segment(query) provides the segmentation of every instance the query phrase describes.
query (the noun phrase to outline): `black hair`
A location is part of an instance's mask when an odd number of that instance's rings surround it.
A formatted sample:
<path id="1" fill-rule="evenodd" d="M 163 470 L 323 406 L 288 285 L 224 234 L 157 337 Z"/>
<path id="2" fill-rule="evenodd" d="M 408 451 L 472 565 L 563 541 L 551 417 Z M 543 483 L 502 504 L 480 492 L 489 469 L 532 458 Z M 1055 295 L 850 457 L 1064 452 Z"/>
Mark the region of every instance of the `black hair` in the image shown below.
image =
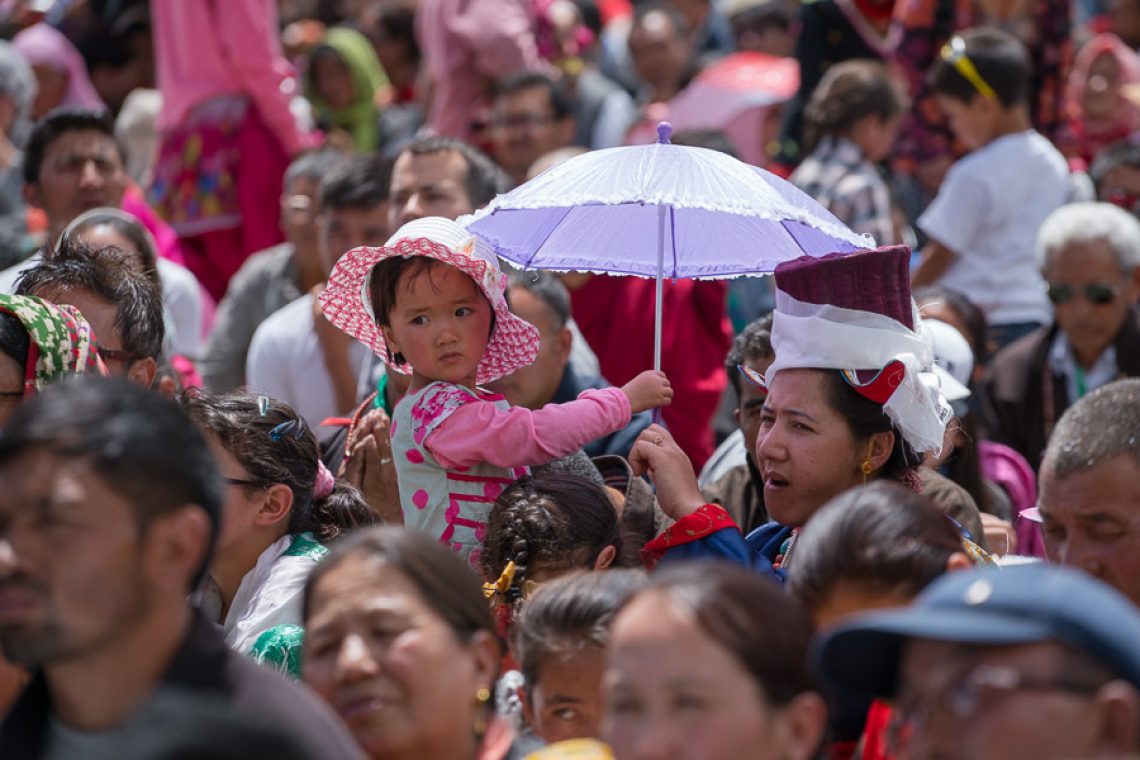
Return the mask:
<path id="1" fill-rule="evenodd" d="M 571 302 L 569 292 L 566 287 L 557 276 L 545 271 L 529 270 L 525 271 L 512 271 L 509 275 L 509 288 L 518 288 L 526 291 L 541 301 L 551 312 L 555 318 L 554 328 L 559 331 L 569 323 L 571 315 Z"/>
<path id="2" fill-rule="evenodd" d="M 321 211 L 347 209 L 370 210 L 379 206 L 388 200 L 390 192 L 392 161 L 376 153 L 347 156 L 330 167 L 320 185 L 318 193 L 318 206 Z"/>
<path id="3" fill-rule="evenodd" d="M 724 131 L 715 129 L 691 129 L 675 132 L 671 138 L 671 143 L 677 145 L 704 148 L 722 153 L 738 159 L 740 155 L 736 146 L 731 139 Z"/>
<path id="4" fill-rule="evenodd" d="M 338 480 L 331 492 L 319 500 L 314 499 L 314 489 L 317 483 L 319 451 L 316 438 L 301 417 L 288 404 L 265 397 L 265 413 L 261 414 L 259 399 L 241 389 L 217 395 L 195 388 L 181 394 L 180 403 L 189 416 L 203 431 L 215 435 L 221 444 L 242 466 L 260 486 L 284 484 L 293 492 L 293 500 L 287 531 L 294 535 L 311 531 L 320 542 L 326 543 L 353 529 L 377 523 L 378 519 L 355 487 Z"/>
<path id="5" fill-rule="evenodd" d="M 515 562 L 516 572 L 511 586 L 504 595 L 508 603 L 515 604 L 521 599 L 528 568 L 540 563 L 560 569 L 590 569 L 602 551 L 612 545 L 619 555 L 622 549 L 622 538 L 617 512 L 610 498 L 603 488 L 592 481 L 573 475 L 555 472 L 545 472 L 521 478 L 499 495 L 490 511 L 481 560 L 485 581 L 495 582 L 509 562 Z"/>
<path id="6" fill-rule="evenodd" d="M 865 440 L 878 433 L 894 432 L 894 446 L 888 459 L 880 471 L 885 478 L 903 482 L 912 478 L 921 460 L 886 414 L 882 406 L 862 396 L 852 388 L 840 372 L 832 370 L 818 370 L 826 376 L 825 391 L 831 406 L 846 422 L 853 436 L 858 440 Z"/>
<path id="7" fill-rule="evenodd" d="M 176 403 L 122 379 L 87 375 L 58 382 L 24 401 L 9 420 L 0 439 L 0 467 L 10 466 L 19 456 L 33 449 L 45 449 L 63 459 L 85 461 L 110 489 L 127 499 L 142 530 L 153 520 L 188 505 L 197 505 L 207 513 L 212 529 L 210 550 L 218 532 L 223 501 L 222 486 L 214 460 L 205 440 Z M 187 589 L 196 588 L 211 559 L 208 550 L 201 566 Z"/>
<path id="8" fill-rule="evenodd" d="M 811 153 L 824 136 L 843 137 L 865 118 L 873 117 L 883 124 L 904 113 L 909 106 L 908 99 L 900 85 L 893 80 L 882 62 L 867 60 L 849 60 L 837 64 L 828 69 L 813 92 L 804 110 L 805 133 L 804 150 Z"/>
<path id="9" fill-rule="evenodd" d="M 113 304 L 116 309 L 114 324 L 122 339 L 122 349 L 139 359 L 146 358 L 158 359 L 161 354 L 165 333 L 161 293 L 157 284 L 132 261 L 133 255 L 111 246 L 95 249 L 69 236 L 65 236 L 55 254 L 22 274 L 17 282 L 16 293 L 20 295 L 33 295 L 52 300 L 51 296 L 82 289 Z"/>
<path id="10" fill-rule="evenodd" d="M 512 73 L 498 80 L 495 86 L 495 97 L 502 97 L 527 90 L 540 88 L 546 91 L 554 120 L 560 121 L 572 115 L 571 104 L 569 99 L 562 87 L 546 74 L 538 71 L 525 70 Z"/>
<path id="11" fill-rule="evenodd" d="M 914 290 L 913 297 L 921 312 L 923 308 L 934 303 L 944 303 L 961 320 L 967 331 L 965 337 L 970 345 L 974 355 L 974 367 L 984 367 L 989 359 L 988 344 L 988 326 L 983 312 L 966 296 L 960 292 L 943 286 L 928 286 Z"/>
<path id="12" fill-rule="evenodd" d="M 437 259 L 419 255 L 407 257 L 395 256 L 385 259 L 374 266 L 369 276 L 369 297 L 377 323 L 382 326 L 390 326 L 390 315 L 396 304 L 397 292 L 406 273 L 409 279 L 403 287 L 408 288 L 411 279 L 423 274 L 430 276 L 437 266 L 448 266 Z M 392 353 L 389 348 L 386 360 L 388 365 L 406 365 L 406 360 L 401 353 Z M 492 307 L 489 334 L 493 336 L 496 323 L 494 310 Z"/>
<path id="13" fill-rule="evenodd" d="M 399 527 L 375 527 L 355 532 L 337 543 L 310 574 L 305 585 L 303 600 L 303 618 L 307 625 L 314 614 L 313 595 L 322 578 L 348 560 L 358 557 L 389 565 L 402 574 L 417 590 L 423 602 L 443 620 L 461 642 L 467 642 L 479 631 L 495 634 L 494 623 L 478 578 L 467 563 L 456 553 L 424 534 Z"/>
<path id="14" fill-rule="evenodd" d="M 963 551 L 960 532 L 943 510 L 928 499 L 896 483 L 881 481 L 850 489 L 835 497 L 814 514 L 798 538 L 795 547 L 795 561 L 790 564 L 788 582 L 791 593 L 813 610 L 827 603 L 839 583 L 850 583 L 862 589 L 898 593 L 912 597 L 945 572 L 950 555 Z"/>
<path id="15" fill-rule="evenodd" d="M 981 78 L 994 92 L 1001 105 L 1006 108 L 1026 104 L 1029 98 L 1032 67 L 1027 49 L 1015 36 L 1001 30 L 983 27 L 965 31 L 958 35 L 965 45 L 965 53 Z M 976 86 L 947 60 L 938 56 L 928 73 L 927 82 L 934 93 L 968 104 L 980 94 Z"/>
<path id="16" fill-rule="evenodd" d="M 730 384 L 734 390 L 738 401 L 741 397 L 742 380 L 738 366 L 750 362 L 774 357 L 774 353 L 771 341 L 771 333 L 773 317 L 769 314 L 750 323 L 734 338 L 724 364 Z"/>
<path id="17" fill-rule="evenodd" d="M 138 268 L 150 278 L 161 291 L 162 283 L 157 268 L 157 252 L 154 246 L 153 239 L 141 222 L 127 216 L 123 212 L 112 209 L 100 210 L 96 209 L 82 215 L 71 223 L 65 233 L 68 240 L 66 247 L 74 246 L 85 230 L 104 225 L 109 227 L 132 243 L 135 247 L 138 254 Z M 131 252 L 122 252 L 129 258 Z"/>
<path id="18" fill-rule="evenodd" d="M 319 182 L 335 170 L 337 166 L 346 160 L 346 155 L 336 150 L 329 148 L 321 148 L 303 152 L 291 161 L 284 175 L 283 187 L 287 189 L 298 179 L 306 179 Z"/>
<path id="19" fill-rule="evenodd" d="M 26 367 L 30 349 L 30 337 L 26 329 L 17 317 L 6 311 L 0 311 L 0 351 L 18 364 L 22 369 Z"/>
<path id="20" fill-rule="evenodd" d="M 36 185 L 39 181 L 44 159 L 48 148 L 64 135 L 74 132 L 85 131 L 95 131 L 106 135 L 114 144 L 121 163 L 125 164 L 126 158 L 125 152 L 115 135 L 113 118 L 108 111 L 68 107 L 56 109 L 37 122 L 31 133 L 24 153 L 23 178 L 26 185 Z"/>
<path id="21" fill-rule="evenodd" d="M 505 172 L 489 157 L 482 151 L 461 140 L 456 138 L 433 135 L 415 138 L 402 149 L 401 154 L 406 153 L 417 156 L 436 154 L 449 151 L 458 153 L 465 161 L 466 171 L 463 181 L 466 192 L 473 207 L 477 209 L 486 205 L 497 195 L 508 190 L 511 184 Z"/>
<path id="22" fill-rule="evenodd" d="M 762 2 L 734 13 L 728 19 L 735 39 L 739 41 L 744 35 L 749 34 L 761 35 L 771 29 L 788 32 L 792 29 L 793 18 L 787 4 L 783 2 Z"/>
<path id="23" fill-rule="evenodd" d="M 1097 190 L 1098 197 L 1102 200 L 1100 191 L 1102 183 L 1110 172 L 1117 167 L 1124 166 L 1140 170 L 1140 144 L 1131 140 L 1124 140 L 1113 144 L 1100 151 L 1094 159 L 1089 170 L 1089 174 Z"/>
<path id="24" fill-rule="evenodd" d="M 422 59 L 422 55 L 415 32 L 415 11 L 398 3 L 376 3 L 376 9 L 377 15 L 374 20 L 375 29 L 389 40 L 397 40 L 406 45 L 409 59 L 414 63 L 418 65 Z"/>
<path id="25" fill-rule="evenodd" d="M 802 604 L 788 594 L 776 582 L 745 567 L 719 560 L 697 562 L 680 562 L 665 566 L 651 575 L 647 586 L 626 604 L 648 594 L 661 594 L 692 615 L 699 627 L 741 665 L 753 679 L 759 691 L 769 703 L 778 706 L 788 705 L 797 695 L 815 690 L 808 663 L 808 647 L 812 632 L 810 616 Z"/>
<path id="26" fill-rule="evenodd" d="M 551 657 L 564 656 L 589 649 L 604 650 L 608 642 L 610 626 L 620 607 L 646 583 L 647 577 L 643 570 L 616 569 L 608 572 L 577 572 L 558 578 L 543 586 L 524 607 L 512 632 L 512 652 L 518 661 L 530 695 L 538 681 L 543 664 Z"/>

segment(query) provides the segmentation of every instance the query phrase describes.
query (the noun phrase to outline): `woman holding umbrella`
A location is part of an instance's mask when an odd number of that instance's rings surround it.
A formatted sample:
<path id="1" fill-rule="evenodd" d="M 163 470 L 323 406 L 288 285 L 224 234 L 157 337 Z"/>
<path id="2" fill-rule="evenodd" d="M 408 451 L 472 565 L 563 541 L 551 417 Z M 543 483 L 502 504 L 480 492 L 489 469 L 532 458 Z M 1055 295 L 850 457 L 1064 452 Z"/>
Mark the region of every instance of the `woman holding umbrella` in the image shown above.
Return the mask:
<path id="1" fill-rule="evenodd" d="M 632 464 L 655 479 L 662 507 L 678 521 L 645 548 L 648 560 L 715 555 L 730 558 L 782 579 L 793 557 L 798 531 L 821 506 L 840 493 L 871 480 L 896 480 L 916 491 L 923 489 L 918 467 L 925 451 L 939 450 L 951 411 L 937 388 L 950 380 L 935 371 L 931 350 L 910 296 L 905 248 L 890 248 L 817 258 L 805 257 L 776 267 L 777 304 L 771 336 L 776 358 L 764 377 L 743 369 L 747 379 L 768 389 L 755 455 L 764 483 L 765 504 L 774 521 L 743 537 L 726 512 L 702 499 L 687 462 L 662 428 L 647 428 L 630 454 Z"/>

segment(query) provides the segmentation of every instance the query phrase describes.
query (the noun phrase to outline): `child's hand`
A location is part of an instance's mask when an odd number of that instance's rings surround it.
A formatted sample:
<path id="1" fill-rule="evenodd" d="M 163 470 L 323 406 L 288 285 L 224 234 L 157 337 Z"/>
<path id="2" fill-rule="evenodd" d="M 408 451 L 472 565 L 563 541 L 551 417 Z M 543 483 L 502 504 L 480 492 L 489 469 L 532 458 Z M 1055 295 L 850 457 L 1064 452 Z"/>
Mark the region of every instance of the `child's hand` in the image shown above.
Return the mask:
<path id="1" fill-rule="evenodd" d="M 660 371 L 648 370 L 641 373 L 621 388 L 629 399 L 631 407 L 631 413 L 636 414 L 650 409 L 669 405 L 673 397 L 673 390 L 665 374 Z"/>

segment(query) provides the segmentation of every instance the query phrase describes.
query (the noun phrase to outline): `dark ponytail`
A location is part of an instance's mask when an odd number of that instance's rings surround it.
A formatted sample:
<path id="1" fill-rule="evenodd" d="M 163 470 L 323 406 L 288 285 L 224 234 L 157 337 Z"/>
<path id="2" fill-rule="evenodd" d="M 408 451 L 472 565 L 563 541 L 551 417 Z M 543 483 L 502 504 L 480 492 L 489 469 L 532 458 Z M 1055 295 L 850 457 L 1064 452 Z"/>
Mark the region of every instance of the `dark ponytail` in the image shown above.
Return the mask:
<path id="1" fill-rule="evenodd" d="M 218 395 L 195 388 L 180 394 L 180 402 L 193 421 L 205 432 L 213 434 L 221 444 L 250 474 L 259 484 L 270 485 L 279 483 L 288 486 L 294 495 L 287 531 L 291 534 L 310 532 L 321 542 L 327 542 L 354 528 L 372 524 L 378 521 L 361 494 L 350 485 L 338 481 L 329 492 L 318 499 L 314 493 L 317 486 L 319 450 L 315 437 L 302 418 L 287 404 L 264 396 L 256 397 L 241 389 Z"/>

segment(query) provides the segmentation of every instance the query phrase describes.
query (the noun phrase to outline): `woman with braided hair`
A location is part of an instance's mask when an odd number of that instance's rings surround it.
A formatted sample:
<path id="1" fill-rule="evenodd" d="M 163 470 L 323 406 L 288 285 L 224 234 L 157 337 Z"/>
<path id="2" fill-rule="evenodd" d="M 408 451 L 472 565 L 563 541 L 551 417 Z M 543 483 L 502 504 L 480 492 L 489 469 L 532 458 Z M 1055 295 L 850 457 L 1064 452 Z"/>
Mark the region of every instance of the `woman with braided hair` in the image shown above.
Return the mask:
<path id="1" fill-rule="evenodd" d="M 356 489 L 335 479 L 319 460 L 317 441 L 300 416 L 288 405 L 264 396 L 255 397 L 239 390 L 216 396 L 197 389 L 182 394 L 181 405 L 207 438 L 227 486 L 222 521 L 207 578 L 195 597 L 202 610 L 223 628 L 224 637 L 231 648 L 299 679 L 303 636 L 301 598 L 305 580 L 315 564 L 329 552 L 324 545 L 350 529 L 376 522 L 375 516 Z"/>
<path id="2" fill-rule="evenodd" d="M 558 472 L 543 472 L 519 479 L 500 495 L 492 508 L 480 561 L 485 581 L 484 592 L 492 602 L 501 633 L 505 634 L 528 594 L 538 585 L 575 570 L 601 570 L 610 567 L 621 554 L 622 542 L 619 519 L 612 502 L 602 487 L 582 477 Z"/>

